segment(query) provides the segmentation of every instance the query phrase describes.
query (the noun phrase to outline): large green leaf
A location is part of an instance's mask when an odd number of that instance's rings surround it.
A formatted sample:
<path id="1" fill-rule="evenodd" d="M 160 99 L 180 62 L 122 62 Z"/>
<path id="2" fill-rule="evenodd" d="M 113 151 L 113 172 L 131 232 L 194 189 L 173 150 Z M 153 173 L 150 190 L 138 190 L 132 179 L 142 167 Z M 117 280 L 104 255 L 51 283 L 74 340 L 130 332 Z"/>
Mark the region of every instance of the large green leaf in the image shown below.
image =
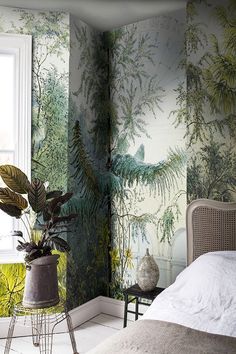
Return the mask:
<path id="1" fill-rule="evenodd" d="M 4 182 L 9 188 L 15 192 L 22 194 L 23 194 L 27 193 L 29 189 L 30 183 L 26 175 L 18 168 L 12 165 L 1 165 L 0 168 L 0 175 L 2 178 Z"/>
<path id="2" fill-rule="evenodd" d="M 27 200 L 21 196 L 21 195 L 11 191 L 9 188 L 0 188 L 0 201 L 3 203 L 11 205 L 14 205 L 20 209 L 23 210 L 27 208 L 28 204 Z"/>
<path id="3" fill-rule="evenodd" d="M 41 211 L 44 209 L 46 202 L 46 191 L 43 182 L 38 179 L 34 179 L 31 184 L 28 193 L 28 199 L 31 206 L 34 211 L 37 212 Z"/>
<path id="4" fill-rule="evenodd" d="M 19 218 L 21 215 L 21 211 L 18 207 L 14 205 L 6 204 L 0 202 L 0 209 L 2 210 L 9 215 L 13 217 Z"/>
<path id="5" fill-rule="evenodd" d="M 45 209 L 44 210 L 44 220 L 47 221 L 53 216 L 57 216 L 59 215 L 61 210 L 61 206 L 64 204 L 72 197 L 73 193 L 68 192 L 63 195 L 59 196 L 54 198 L 48 202 Z"/>
<path id="6" fill-rule="evenodd" d="M 63 192 L 58 190 L 53 190 L 55 191 L 51 191 L 46 194 L 46 199 L 48 200 L 54 198 L 60 197 L 61 196 Z"/>
<path id="7" fill-rule="evenodd" d="M 70 250 L 70 248 L 67 242 L 63 239 L 57 236 L 54 236 L 47 240 L 47 244 L 53 249 L 57 250 L 61 252 L 69 252 Z"/>

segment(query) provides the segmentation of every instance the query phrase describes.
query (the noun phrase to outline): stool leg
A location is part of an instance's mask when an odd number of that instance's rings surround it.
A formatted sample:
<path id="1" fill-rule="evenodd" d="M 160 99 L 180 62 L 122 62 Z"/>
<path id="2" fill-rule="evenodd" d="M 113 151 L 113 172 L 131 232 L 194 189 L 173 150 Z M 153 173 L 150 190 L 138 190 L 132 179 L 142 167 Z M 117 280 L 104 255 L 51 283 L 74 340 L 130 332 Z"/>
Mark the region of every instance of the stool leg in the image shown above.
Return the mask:
<path id="1" fill-rule="evenodd" d="M 13 315 L 11 319 L 8 331 L 6 342 L 4 353 L 5 354 L 9 354 L 11 346 L 12 339 L 14 331 L 15 325 L 17 318 L 16 314 L 14 312 Z"/>
<path id="2" fill-rule="evenodd" d="M 124 320 L 123 327 L 125 328 L 127 325 L 127 317 L 128 303 L 128 295 L 126 294 L 123 296 L 125 297 L 125 301 L 124 314 Z"/>
<path id="3" fill-rule="evenodd" d="M 66 310 L 65 315 L 66 315 L 66 319 L 68 327 L 70 338 L 73 351 L 73 354 L 79 354 L 77 350 L 76 341 L 75 342 L 74 332 L 72 324 L 71 318 L 68 312 Z"/>

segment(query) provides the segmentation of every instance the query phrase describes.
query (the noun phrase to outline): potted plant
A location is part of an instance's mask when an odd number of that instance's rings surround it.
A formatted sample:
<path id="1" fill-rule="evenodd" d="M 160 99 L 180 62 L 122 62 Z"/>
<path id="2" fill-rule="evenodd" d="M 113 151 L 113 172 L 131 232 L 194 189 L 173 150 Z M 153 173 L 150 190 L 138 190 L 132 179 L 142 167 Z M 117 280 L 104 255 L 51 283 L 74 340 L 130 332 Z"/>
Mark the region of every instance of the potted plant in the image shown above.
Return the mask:
<path id="1" fill-rule="evenodd" d="M 12 217 L 22 220 L 25 226 L 26 232 L 25 236 L 21 231 L 13 231 L 12 236 L 18 237 L 18 241 L 17 250 L 25 253 L 26 271 L 26 279 L 23 300 L 23 306 L 33 308 L 40 308 L 52 306 L 59 302 L 57 274 L 57 265 L 59 254 L 52 254 L 52 250 L 57 250 L 61 252 L 68 252 L 70 249 L 68 244 L 61 236 L 67 229 L 68 224 L 78 215 L 74 214 L 66 215 L 61 215 L 61 207 L 72 197 L 72 193 L 66 193 L 64 194 L 60 191 L 47 191 L 47 185 L 40 180 L 36 178 L 30 182 L 25 174 L 18 168 L 12 165 L 0 165 L 0 175 L 6 186 L 0 189 L 0 209 Z M 35 232 L 36 229 L 41 232 Z"/>

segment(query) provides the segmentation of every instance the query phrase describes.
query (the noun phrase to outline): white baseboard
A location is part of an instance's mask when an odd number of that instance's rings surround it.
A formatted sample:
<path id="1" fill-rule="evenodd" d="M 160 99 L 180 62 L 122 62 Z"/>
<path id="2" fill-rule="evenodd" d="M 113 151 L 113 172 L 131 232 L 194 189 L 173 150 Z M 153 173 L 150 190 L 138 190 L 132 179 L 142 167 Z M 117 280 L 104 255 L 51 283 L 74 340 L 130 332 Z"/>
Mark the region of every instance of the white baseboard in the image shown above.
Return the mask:
<path id="1" fill-rule="evenodd" d="M 101 309 L 100 300 L 101 296 L 99 296 L 79 306 L 78 307 L 73 309 L 69 312 L 72 320 L 73 328 L 75 328 L 94 317 L 100 314 L 101 312 L 100 307 Z"/>
<path id="2" fill-rule="evenodd" d="M 86 303 L 75 308 L 69 312 L 72 320 L 73 327 L 75 328 L 94 317 L 101 313 L 121 318 L 123 318 L 124 314 L 124 301 L 102 296 L 99 296 L 91 300 Z M 31 335 L 31 328 L 24 325 L 23 320 L 19 319 L 16 324 L 14 332 L 14 337 L 25 336 Z M 9 317 L 5 318 L 0 318 L 0 338 L 6 338 L 10 322 L 10 318 Z M 65 320 L 56 326 L 54 333 L 68 332 L 67 325 Z M 147 308 L 147 306 L 140 305 L 139 310 L 143 314 Z M 134 303 L 129 304 L 129 309 L 134 311 Z M 133 320 L 135 316 L 132 314 L 128 314 L 128 319 Z M 30 323 L 28 317 L 26 322 Z"/>
<path id="3" fill-rule="evenodd" d="M 78 326 L 101 313 L 100 308 L 100 297 L 98 297 L 74 309 L 69 312 L 71 317 L 73 326 L 74 328 Z M 31 334 L 30 318 L 26 316 L 25 317 L 21 316 L 23 317 L 18 317 L 15 327 L 14 332 L 14 337 L 25 336 L 30 336 Z M 0 318 L 0 338 L 7 338 L 8 329 L 10 324 L 11 317 L 6 317 L 4 318 Z M 67 332 L 68 330 L 66 321 L 63 321 L 56 326 L 54 332 L 55 333 Z M 25 323 L 29 325 L 27 327 Z"/>
<path id="4" fill-rule="evenodd" d="M 122 318 L 123 318 L 124 314 L 124 301 L 119 300 L 107 297 L 101 296 L 99 297 L 100 307 L 100 313 L 102 313 L 117 317 Z"/>
<path id="5" fill-rule="evenodd" d="M 124 317 L 124 301 L 119 300 L 107 297 L 100 296 L 100 313 L 102 313 L 121 318 L 123 319 Z M 144 305 L 139 305 L 139 312 L 143 314 L 147 310 L 148 306 Z M 128 306 L 128 310 L 135 311 L 135 304 L 131 302 Z M 127 318 L 129 320 L 134 321 L 134 316 L 136 315 L 128 313 Z"/>

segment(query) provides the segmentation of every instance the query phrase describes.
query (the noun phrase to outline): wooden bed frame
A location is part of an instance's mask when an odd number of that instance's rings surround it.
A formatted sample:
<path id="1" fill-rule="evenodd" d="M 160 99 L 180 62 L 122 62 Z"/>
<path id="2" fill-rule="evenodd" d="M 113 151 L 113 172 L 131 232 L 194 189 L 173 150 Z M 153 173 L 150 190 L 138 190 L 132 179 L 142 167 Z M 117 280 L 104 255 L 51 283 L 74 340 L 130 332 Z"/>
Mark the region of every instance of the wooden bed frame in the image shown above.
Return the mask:
<path id="1" fill-rule="evenodd" d="M 207 252 L 229 250 L 236 250 L 236 203 L 215 201 L 206 199 L 199 199 L 190 203 L 187 208 L 186 213 L 187 239 L 187 263 L 188 265 L 201 255 Z"/>

